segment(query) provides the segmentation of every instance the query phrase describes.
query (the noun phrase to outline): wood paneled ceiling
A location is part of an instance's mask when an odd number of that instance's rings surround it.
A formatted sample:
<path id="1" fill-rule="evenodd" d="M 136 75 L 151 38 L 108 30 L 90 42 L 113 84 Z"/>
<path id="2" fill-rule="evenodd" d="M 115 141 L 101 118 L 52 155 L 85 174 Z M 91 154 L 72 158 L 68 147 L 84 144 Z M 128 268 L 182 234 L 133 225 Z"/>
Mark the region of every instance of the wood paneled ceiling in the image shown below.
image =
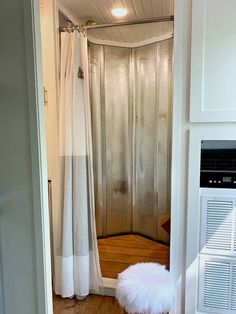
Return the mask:
<path id="1" fill-rule="evenodd" d="M 77 17 L 82 24 L 85 24 L 87 20 L 94 20 L 97 24 L 119 22 L 117 21 L 131 20 L 172 15 L 173 15 L 173 0 L 63 0 L 63 4 Z M 93 30 L 89 30 L 89 36 L 97 40 L 101 40 L 124 43 L 133 43 L 161 36 L 173 32 L 173 22 L 164 22 L 160 23 L 155 23 L 135 26 L 121 27 Z M 116 7 L 127 7 L 128 13 L 125 17 L 121 18 L 114 17 L 111 12 L 111 10 Z"/>

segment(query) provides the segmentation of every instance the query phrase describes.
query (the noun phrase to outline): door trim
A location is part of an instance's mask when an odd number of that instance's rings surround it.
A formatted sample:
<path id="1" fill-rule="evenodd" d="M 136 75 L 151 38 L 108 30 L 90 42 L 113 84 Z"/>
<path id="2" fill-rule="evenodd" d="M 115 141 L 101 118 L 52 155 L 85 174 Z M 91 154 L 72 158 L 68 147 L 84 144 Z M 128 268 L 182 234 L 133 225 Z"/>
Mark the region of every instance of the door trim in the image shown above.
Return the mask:
<path id="1" fill-rule="evenodd" d="M 36 277 L 38 310 L 38 314 L 53 314 L 52 301 L 51 266 L 50 248 L 49 213 L 48 209 L 47 172 L 46 147 L 44 119 L 43 82 L 41 55 L 40 16 L 40 7 L 39 0 L 23 0 L 24 10 L 25 46 L 27 65 L 28 100 L 29 106 L 28 108 L 30 135 L 31 165 L 32 177 L 32 185 L 33 193 L 32 198 L 34 217 L 34 235 L 36 263 Z"/>

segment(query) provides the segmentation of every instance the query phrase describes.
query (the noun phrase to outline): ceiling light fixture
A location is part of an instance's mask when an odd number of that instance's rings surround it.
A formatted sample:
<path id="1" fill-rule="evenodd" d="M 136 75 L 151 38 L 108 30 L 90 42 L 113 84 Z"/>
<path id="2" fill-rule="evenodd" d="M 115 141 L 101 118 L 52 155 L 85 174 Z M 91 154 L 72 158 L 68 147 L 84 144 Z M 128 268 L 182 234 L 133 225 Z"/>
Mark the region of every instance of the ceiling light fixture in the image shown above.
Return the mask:
<path id="1" fill-rule="evenodd" d="M 112 10 L 112 14 L 117 17 L 122 17 L 126 15 L 127 15 L 128 12 L 126 8 L 115 8 L 113 9 Z"/>

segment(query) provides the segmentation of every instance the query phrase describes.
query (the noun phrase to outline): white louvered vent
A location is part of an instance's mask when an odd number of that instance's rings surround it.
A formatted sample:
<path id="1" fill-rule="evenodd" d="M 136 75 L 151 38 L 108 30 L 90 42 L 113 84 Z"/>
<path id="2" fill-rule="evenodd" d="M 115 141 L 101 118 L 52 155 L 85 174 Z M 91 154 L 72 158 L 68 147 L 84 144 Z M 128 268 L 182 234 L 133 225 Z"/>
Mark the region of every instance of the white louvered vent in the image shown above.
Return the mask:
<path id="1" fill-rule="evenodd" d="M 199 274 L 199 283 L 198 300 L 199 310 L 204 313 L 225 314 L 236 314 L 236 267 L 235 258 L 212 257 L 205 255 L 200 255 Z"/>
<path id="2" fill-rule="evenodd" d="M 231 293 L 231 310 L 234 311 L 232 310 L 236 311 L 236 264 L 233 264 L 232 267 L 232 282 L 231 286 L 232 284 Z"/>
<path id="3" fill-rule="evenodd" d="M 233 222 L 234 228 L 233 243 L 233 250 L 236 254 L 236 200 L 234 206 L 234 213 Z"/>
<path id="4" fill-rule="evenodd" d="M 199 233 L 200 239 L 198 255 L 198 299 L 197 304 L 199 312 L 203 313 L 220 314 L 236 314 L 236 190 L 218 189 L 219 190 L 209 189 L 201 189 L 201 195 L 200 212 L 201 222 L 199 226 Z"/>
<path id="5" fill-rule="evenodd" d="M 230 277 L 230 263 L 214 262 L 205 262 L 204 287 L 204 302 L 203 300 L 204 307 L 209 308 L 221 309 L 228 310 L 229 306 L 229 299 Z"/>
<path id="6" fill-rule="evenodd" d="M 207 208 L 206 231 L 206 247 L 212 249 L 231 250 L 232 222 L 233 201 L 221 201 L 207 200 Z"/>
<path id="7" fill-rule="evenodd" d="M 202 196 L 201 226 L 202 226 L 201 233 L 201 249 L 202 253 L 218 254 L 223 255 L 236 255 L 236 217 L 235 212 L 236 206 L 235 197 L 218 197 Z"/>

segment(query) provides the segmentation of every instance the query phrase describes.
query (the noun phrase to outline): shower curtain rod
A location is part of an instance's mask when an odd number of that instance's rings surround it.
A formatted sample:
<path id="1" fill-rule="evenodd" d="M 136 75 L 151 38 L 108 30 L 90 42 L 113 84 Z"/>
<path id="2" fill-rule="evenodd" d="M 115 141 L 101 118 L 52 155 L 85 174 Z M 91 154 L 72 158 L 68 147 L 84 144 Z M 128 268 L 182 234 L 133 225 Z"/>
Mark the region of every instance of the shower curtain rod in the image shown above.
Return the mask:
<path id="1" fill-rule="evenodd" d="M 84 32 L 91 29 L 111 28 L 112 27 L 125 26 L 134 25 L 151 23 L 164 22 L 174 21 L 174 16 L 172 15 L 168 16 L 158 17 L 151 18 L 139 19 L 131 21 L 127 21 L 111 23 L 106 24 L 90 25 L 80 25 L 82 26 L 77 25 L 73 25 L 73 24 L 70 20 L 68 26 L 60 28 L 60 31 L 63 32 L 67 31 L 70 32 L 76 30 L 81 31 L 79 32 Z"/>

